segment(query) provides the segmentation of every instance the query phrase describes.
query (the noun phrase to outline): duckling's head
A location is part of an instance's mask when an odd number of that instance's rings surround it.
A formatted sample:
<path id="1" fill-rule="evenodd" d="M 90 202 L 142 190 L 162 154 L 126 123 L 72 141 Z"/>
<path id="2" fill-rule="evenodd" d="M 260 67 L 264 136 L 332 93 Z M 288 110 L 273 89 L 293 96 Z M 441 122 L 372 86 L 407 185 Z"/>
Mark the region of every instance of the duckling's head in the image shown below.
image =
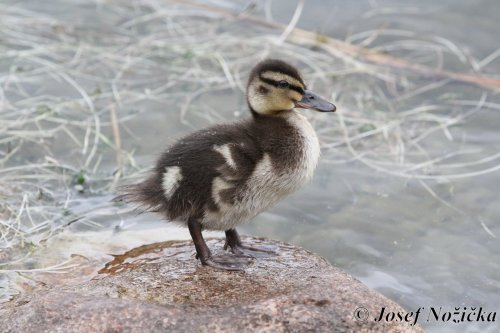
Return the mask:
<path id="1" fill-rule="evenodd" d="M 288 111 L 294 108 L 305 108 L 323 112 L 333 112 L 337 109 L 333 104 L 321 98 L 307 89 L 305 84 L 297 69 L 281 60 L 269 59 L 261 62 L 254 67 L 250 75 L 247 88 L 247 98 L 250 108 L 255 115 L 274 115 L 284 111 Z"/>

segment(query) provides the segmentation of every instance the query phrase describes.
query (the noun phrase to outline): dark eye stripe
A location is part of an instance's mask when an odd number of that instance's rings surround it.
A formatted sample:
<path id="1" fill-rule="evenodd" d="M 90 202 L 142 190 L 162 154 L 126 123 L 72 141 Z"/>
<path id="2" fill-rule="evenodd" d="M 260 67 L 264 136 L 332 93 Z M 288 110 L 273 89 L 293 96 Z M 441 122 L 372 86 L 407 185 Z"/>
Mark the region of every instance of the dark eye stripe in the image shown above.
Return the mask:
<path id="1" fill-rule="evenodd" d="M 261 75 L 260 78 L 263 82 L 272 85 L 276 87 L 279 87 L 279 81 L 274 80 L 262 77 Z M 289 84 L 288 88 L 293 90 L 303 95 L 304 93 L 304 89 L 301 88 L 301 87 L 291 84 Z"/>

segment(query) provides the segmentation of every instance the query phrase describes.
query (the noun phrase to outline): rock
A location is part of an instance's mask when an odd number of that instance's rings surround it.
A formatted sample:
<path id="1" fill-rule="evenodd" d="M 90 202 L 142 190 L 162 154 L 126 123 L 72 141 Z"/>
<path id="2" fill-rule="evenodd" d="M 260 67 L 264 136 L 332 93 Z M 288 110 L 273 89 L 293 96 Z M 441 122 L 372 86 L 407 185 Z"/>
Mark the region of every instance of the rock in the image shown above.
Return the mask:
<path id="1" fill-rule="evenodd" d="M 227 272 L 201 266 L 195 258 L 192 242 L 172 241 L 142 246 L 117 257 L 104 267 L 94 279 L 76 286 L 64 286 L 37 291 L 17 298 L 5 305 L 1 313 L 3 324 L 0 328 L 0 332 L 256 332 L 423 332 L 422 328 L 399 322 L 375 322 L 374 318 L 384 306 L 387 311 L 404 311 L 401 307 L 337 268 L 333 267 L 321 257 L 303 249 L 274 241 L 251 238 L 244 238 L 244 242 L 274 248 L 280 255 L 259 257 L 243 272 Z M 209 239 L 208 244 L 215 254 L 221 254 L 223 241 L 218 239 Z"/>

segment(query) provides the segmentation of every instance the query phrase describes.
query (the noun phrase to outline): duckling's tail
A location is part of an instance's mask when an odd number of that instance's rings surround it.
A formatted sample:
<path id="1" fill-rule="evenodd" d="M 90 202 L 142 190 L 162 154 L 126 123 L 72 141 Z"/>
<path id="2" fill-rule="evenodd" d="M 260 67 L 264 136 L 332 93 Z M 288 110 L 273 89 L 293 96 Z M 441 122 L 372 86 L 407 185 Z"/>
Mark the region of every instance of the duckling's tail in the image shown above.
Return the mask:
<path id="1" fill-rule="evenodd" d="M 161 188 L 152 177 L 143 182 L 134 184 L 122 185 L 116 189 L 117 196 L 112 199 L 113 202 L 120 203 L 126 203 L 133 204 L 136 211 L 141 212 L 157 212 L 161 211 L 166 199 Z"/>

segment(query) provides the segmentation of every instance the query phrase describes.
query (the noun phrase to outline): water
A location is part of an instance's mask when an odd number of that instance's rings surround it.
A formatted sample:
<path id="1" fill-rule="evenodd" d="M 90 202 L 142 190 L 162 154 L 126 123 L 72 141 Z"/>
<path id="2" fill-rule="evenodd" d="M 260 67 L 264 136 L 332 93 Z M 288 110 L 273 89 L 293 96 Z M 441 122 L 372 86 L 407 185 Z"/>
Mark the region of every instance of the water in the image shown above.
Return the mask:
<path id="1" fill-rule="evenodd" d="M 343 160 L 349 152 L 325 148 L 322 159 L 312 183 L 240 229 L 243 233 L 282 240 L 315 251 L 410 311 L 423 307 L 482 307 L 489 311 L 500 311 L 500 207 L 496 202 L 500 172 L 492 172 L 481 176 L 437 181 L 402 178 L 374 170 L 358 160 L 335 164 L 338 152 Z M 431 38 L 439 36 L 465 49 L 466 55 L 481 60 L 498 49 L 498 25 L 500 14 L 498 1 L 412 1 L 307 1 L 298 26 L 342 39 L 366 30 L 387 29 L 411 31 L 418 37 Z M 95 193 L 89 196 L 75 194 L 70 206 L 74 213 L 90 211 L 87 223 L 74 223 L 62 233 L 46 242 L 22 268 L 45 267 L 59 263 L 75 253 L 88 259 L 87 277 L 94 273 L 92 265 L 109 259 L 108 253 L 119 253 L 140 245 L 169 239 L 188 238 L 187 231 L 164 226 L 156 216 L 115 215 L 104 207 L 105 214 L 100 216 L 97 207 L 106 206 L 111 196 L 107 193 Z M 244 98 L 239 90 L 224 89 L 217 93 L 200 93 L 195 106 L 204 112 L 217 111 L 212 114 L 189 112 L 185 123 L 179 116 L 179 106 L 185 100 L 172 100 L 167 93 L 159 98 L 128 103 L 122 108 L 131 114 L 142 113 L 123 124 L 130 130 L 123 137 L 125 150 L 136 150 L 135 159 L 139 165 L 149 165 L 165 145 L 189 131 L 219 120 L 245 116 Z M 482 111 L 451 129 L 452 142 L 440 131 L 425 142 L 425 149 L 431 154 L 450 152 L 457 148 L 474 151 L 482 159 L 500 152 L 499 111 L 491 110 Z M 102 43 L 121 20 L 119 10 L 113 13 L 98 4 L 41 4 L 35 1 L 25 1 L 19 6 L 41 11 L 47 15 L 82 26 L 81 37 Z M 124 71 L 123 77 L 145 77 L 152 81 L 120 88 L 138 93 L 158 87 L 164 79 L 161 74 L 176 66 L 156 61 L 152 55 L 148 63 L 139 63 L 137 73 Z M 499 325 L 469 323 L 420 323 L 431 331 L 498 331 Z M 455 100 L 477 99 L 486 91 L 490 103 L 499 103 L 499 97 L 493 93 L 474 86 L 457 83 L 451 85 Z M 270 6 L 274 19 L 287 23 L 295 10 L 295 3 L 273 1 Z M 79 150 L 69 150 L 70 143 L 61 142 L 53 145 L 53 154 L 62 156 L 69 151 L 66 161 L 78 165 L 84 163 Z M 400 104 L 401 111 L 443 97 L 431 91 L 411 98 Z M 45 86 L 43 93 L 57 96 L 74 94 L 74 89 L 55 79 Z M 111 148 L 103 157 L 100 169 L 104 174 L 113 172 L 114 158 Z M 465 65 L 448 54 L 444 54 L 445 68 L 461 70 Z M 498 59 L 483 68 L 483 73 L 499 75 L 500 63 Z M 339 126 L 338 117 L 316 117 L 315 120 L 332 127 Z M 362 78 L 349 78 L 337 85 L 352 84 L 354 94 Z M 356 104 L 347 97 L 342 98 L 345 113 Z M 109 64 L 110 73 L 102 72 L 103 88 L 114 75 Z M 389 38 L 382 36 L 369 46 L 378 46 L 391 42 Z M 92 80 L 79 82 L 89 90 L 96 88 Z M 194 81 L 183 89 L 195 91 L 198 83 Z M 237 8 L 244 8 L 245 1 L 231 4 Z M 449 161 L 463 164 L 463 156 Z M 329 90 L 317 81 L 314 88 Z M 109 126 L 102 129 L 110 136 Z M 33 157 L 40 152 L 32 149 Z M 42 280 L 54 279 L 44 275 Z M 445 114 L 453 114 L 451 107 Z"/>

